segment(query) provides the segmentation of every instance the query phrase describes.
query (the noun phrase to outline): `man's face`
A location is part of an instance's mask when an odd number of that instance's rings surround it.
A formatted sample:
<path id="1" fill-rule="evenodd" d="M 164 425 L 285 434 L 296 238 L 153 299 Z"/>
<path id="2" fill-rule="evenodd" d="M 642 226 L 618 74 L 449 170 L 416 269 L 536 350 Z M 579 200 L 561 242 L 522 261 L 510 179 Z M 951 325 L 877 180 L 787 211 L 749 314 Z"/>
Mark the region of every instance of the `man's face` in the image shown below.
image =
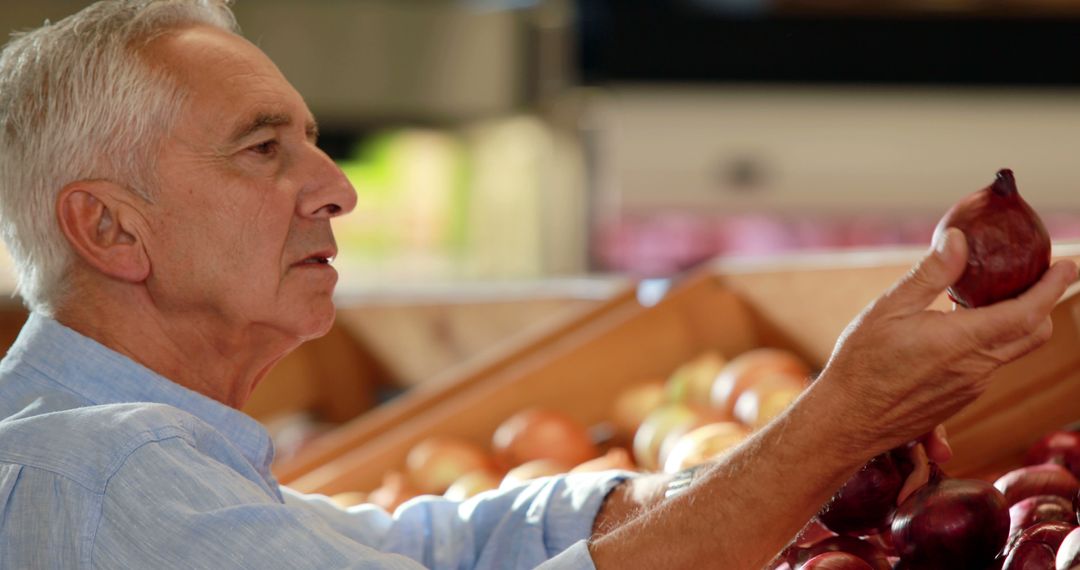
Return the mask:
<path id="1" fill-rule="evenodd" d="M 151 230 L 146 242 L 152 267 L 148 287 L 163 314 L 196 318 L 210 330 L 263 338 L 267 332 L 304 340 L 325 333 L 332 323 L 334 310 L 331 297 L 338 275 L 325 259 L 337 255 L 329 218 L 353 210 L 356 194 L 339 169 L 315 145 L 315 123 L 303 100 L 261 50 L 239 37 L 211 27 L 193 27 L 156 40 L 147 54 L 149 63 L 166 67 L 187 89 L 188 99 L 173 130 L 165 137 L 157 168 L 160 183 L 155 203 L 147 207 L 147 224 Z"/>

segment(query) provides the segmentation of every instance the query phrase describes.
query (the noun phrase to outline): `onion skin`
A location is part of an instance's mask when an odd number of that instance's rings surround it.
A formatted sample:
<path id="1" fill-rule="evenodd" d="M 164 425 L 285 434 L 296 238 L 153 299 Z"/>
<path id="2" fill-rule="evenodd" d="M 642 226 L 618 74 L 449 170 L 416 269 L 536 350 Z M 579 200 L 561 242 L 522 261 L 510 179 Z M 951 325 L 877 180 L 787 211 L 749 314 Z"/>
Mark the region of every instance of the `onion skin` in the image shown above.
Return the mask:
<path id="1" fill-rule="evenodd" d="M 620 435 L 629 439 L 644 419 L 654 410 L 663 405 L 666 400 L 665 386 L 662 381 L 653 381 L 625 389 L 616 395 L 609 416 Z"/>
<path id="2" fill-rule="evenodd" d="M 970 254 L 965 270 L 958 281 L 947 290 L 950 297 L 960 305 L 967 307 L 979 307 L 1020 295 L 1038 280 L 1049 267 L 1051 243 L 1048 232 L 1039 217 L 1019 195 L 1012 170 L 1001 169 L 992 184 L 963 198 L 947 211 L 936 227 L 934 234 L 935 241 L 941 238 L 948 227 L 956 227 L 964 232 Z"/>
<path id="3" fill-rule="evenodd" d="M 392 471 L 385 474 L 382 485 L 370 493 L 367 499 L 369 503 L 376 505 L 391 513 L 395 511 L 401 504 L 421 494 L 411 483 L 405 475 L 399 472 Z"/>
<path id="4" fill-rule="evenodd" d="M 363 492 L 353 491 L 338 493 L 329 497 L 330 501 L 339 507 L 345 509 L 368 502 L 368 494 Z"/>
<path id="5" fill-rule="evenodd" d="M 535 479 L 568 473 L 573 466 L 551 459 L 536 459 L 517 466 L 509 470 L 504 476 L 498 488 L 504 489 L 512 487 Z"/>
<path id="6" fill-rule="evenodd" d="M 688 468 L 708 462 L 718 457 L 739 444 L 749 435 L 749 431 L 743 426 L 735 422 L 718 422 L 704 425 L 693 429 L 682 435 L 675 440 L 670 450 L 666 455 L 663 467 L 664 472 L 673 474 Z"/>
<path id="7" fill-rule="evenodd" d="M 727 362 L 724 356 L 715 350 L 710 350 L 677 368 L 667 380 L 665 387 L 667 401 L 674 403 L 680 403 L 697 406 L 709 406 L 711 387 L 719 373 Z"/>
<path id="8" fill-rule="evenodd" d="M 889 517 L 896 507 L 897 498 L 904 483 L 904 478 L 891 453 L 887 452 L 872 459 L 842 486 L 818 516 L 819 520 L 829 529 L 839 534 L 860 535 L 870 534 L 889 523 Z"/>
<path id="9" fill-rule="evenodd" d="M 1073 570 L 1080 565 L 1080 527 L 1070 532 L 1065 538 L 1058 549 L 1056 559 L 1055 570 Z"/>
<path id="10" fill-rule="evenodd" d="M 615 447 L 610 449 L 602 456 L 584 462 L 572 468 L 568 473 L 598 472 L 610 470 L 618 470 L 635 471 L 636 467 L 633 462 L 628 451 L 625 448 Z"/>
<path id="11" fill-rule="evenodd" d="M 659 459 L 660 451 L 664 441 L 673 431 L 681 430 L 685 433 L 687 427 L 700 421 L 702 414 L 698 411 L 683 404 L 667 404 L 653 411 L 642 421 L 634 435 L 632 445 L 633 457 L 637 465 L 644 470 L 653 471 L 660 469 Z"/>
<path id="12" fill-rule="evenodd" d="M 774 373 L 761 376 L 757 382 L 743 390 L 735 402 L 734 413 L 735 419 L 755 429 L 763 427 L 787 408 L 802 392 L 806 386 L 804 380 L 786 373 Z"/>
<path id="13" fill-rule="evenodd" d="M 1046 435 L 1030 447 L 1025 456 L 1025 465 L 1034 465 L 1046 463 L 1054 463 L 1063 466 L 1080 479 L 1080 433 L 1071 431 L 1059 430 Z"/>
<path id="14" fill-rule="evenodd" d="M 945 479 L 925 485 L 900 505 L 894 516 L 891 528 L 895 550 L 908 567 L 923 570 L 954 570 L 958 568 L 981 568 L 989 565 L 1006 544 L 1009 530 L 1008 509 L 1003 495 L 987 482 L 975 480 Z"/>
<path id="15" fill-rule="evenodd" d="M 466 440 L 447 436 L 432 436 L 421 441 L 411 448 L 406 459 L 406 469 L 411 480 L 420 492 L 430 494 L 440 494 L 446 491 L 452 483 L 465 474 L 474 471 L 493 468 L 492 459 L 482 447 Z"/>
<path id="16" fill-rule="evenodd" d="M 799 554 L 808 549 L 812 545 L 825 539 L 836 535 L 830 531 L 815 518 L 809 521 L 792 541 L 774 560 L 772 570 L 780 570 L 786 566 L 787 570 L 792 570 L 796 565 Z"/>
<path id="17" fill-rule="evenodd" d="M 1064 467 L 1054 464 L 1042 464 L 1025 467 L 1008 472 L 995 481 L 994 486 L 1005 495 L 1007 501 L 1010 506 L 1026 498 L 1039 495 L 1055 495 L 1071 499 L 1080 491 L 1080 482 Z"/>
<path id="18" fill-rule="evenodd" d="M 816 556 L 808 561 L 800 567 L 800 570 L 874 570 L 874 568 L 857 556 L 843 552 L 828 552 Z"/>
<path id="19" fill-rule="evenodd" d="M 735 357 L 723 367 L 711 386 L 710 395 L 711 406 L 720 412 L 721 417 L 733 419 L 737 400 L 747 388 L 755 384 L 763 377 L 778 373 L 792 376 L 802 383 L 811 373 L 807 364 L 800 358 L 789 351 L 773 348 L 756 348 L 743 353 Z"/>
<path id="20" fill-rule="evenodd" d="M 891 570 L 891 565 L 885 552 L 877 546 L 864 540 L 848 536 L 835 536 L 826 538 L 807 547 L 799 550 L 795 553 L 793 566 L 798 570 L 804 567 L 803 565 L 811 559 L 825 553 L 834 552 L 843 552 L 857 557 L 869 565 L 872 570 Z"/>
<path id="21" fill-rule="evenodd" d="M 503 467 L 514 467 L 539 459 L 549 459 L 572 467 L 598 456 L 599 452 L 589 435 L 587 428 L 567 415 L 551 410 L 535 408 L 517 413 L 500 424 L 493 435 L 492 448 Z"/>
<path id="22" fill-rule="evenodd" d="M 1038 523 L 1027 528 L 1020 532 L 1007 551 L 1010 552 L 1021 544 L 1028 542 L 1038 542 L 1046 545 L 1056 552 L 1063 540 L 1077 526 L 1072 524 L 1059 521 L 1052 521 Z"/>
<path id="23" fill-rule="evenodd" d="M 1025 542 L 1018 545 L 1008 556 L 1005 560 L 1002 570 L 1053 570 L 1055 565 L 1055 551 L 1046 544 L 1037 542 Z"/>
<path id="24" fill-rule="evenodd" d="M 1018 538 L 1021 533 L 1030 528 L 1041 523 L 1048 523 L 1052 522 L 1063 523 L 1073 526 L 1074 512 L 1071 502 L 1061 497 L 1053 495 L 1040 495 L 1024 499 L 1009 508 L 1010 524 L 1010 537 Z"/>
<path id="25" fill-rule="evenodd" d="M 500 475 L 493 471 L 487 470 L 477 470 L 465 474 L 456 480 L 449 487 L 444 493 L 443 496 L 451 500 L 461 502 L 486 491 L 498 488 L 502 479 Z"/>

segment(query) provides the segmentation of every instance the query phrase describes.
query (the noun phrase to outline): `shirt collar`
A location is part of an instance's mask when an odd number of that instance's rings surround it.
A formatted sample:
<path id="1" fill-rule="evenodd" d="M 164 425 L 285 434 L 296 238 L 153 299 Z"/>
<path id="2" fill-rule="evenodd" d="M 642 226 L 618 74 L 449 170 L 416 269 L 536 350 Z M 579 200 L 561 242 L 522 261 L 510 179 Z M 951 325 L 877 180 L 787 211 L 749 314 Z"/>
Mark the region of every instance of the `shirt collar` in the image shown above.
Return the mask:
<path id="1" fill-rule="evenodd" d="M 262 425 L 242 412 L 180 385 L 160 375 L 125 356 L 41 314 L 31 313 L 18 338 L 9 350 L 6 363 L 15 367 L 29 367 L 41 375 L 98 405 L 119 403 L 150 402 L 170 405 L 194 415 L 211 426 L 232 442 L 262 475 L 272 481 L 269 468 L 273 455 L 273 447 L 267 431 Z"/>

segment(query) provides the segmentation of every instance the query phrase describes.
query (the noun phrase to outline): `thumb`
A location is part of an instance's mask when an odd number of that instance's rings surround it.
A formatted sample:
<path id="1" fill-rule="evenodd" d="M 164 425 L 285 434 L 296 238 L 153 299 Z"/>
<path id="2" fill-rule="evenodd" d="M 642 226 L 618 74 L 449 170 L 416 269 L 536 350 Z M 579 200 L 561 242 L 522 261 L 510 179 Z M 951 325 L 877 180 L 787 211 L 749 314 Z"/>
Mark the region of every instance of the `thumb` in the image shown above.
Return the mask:
<path id="1" fill-rule="evenodd" d="M 884 299 L 887 310 L 911 313 L 923 310 L 928 306 L 948 287 L 955 283 L 960 277 L 965 269 L 968 253 L 966 238 L 960 230 L 955 228 L 948 228 L 943 232 L 936 232 L 932 246 L 925 256 L 914 266 L 912 270 L 893 287 Z"/>

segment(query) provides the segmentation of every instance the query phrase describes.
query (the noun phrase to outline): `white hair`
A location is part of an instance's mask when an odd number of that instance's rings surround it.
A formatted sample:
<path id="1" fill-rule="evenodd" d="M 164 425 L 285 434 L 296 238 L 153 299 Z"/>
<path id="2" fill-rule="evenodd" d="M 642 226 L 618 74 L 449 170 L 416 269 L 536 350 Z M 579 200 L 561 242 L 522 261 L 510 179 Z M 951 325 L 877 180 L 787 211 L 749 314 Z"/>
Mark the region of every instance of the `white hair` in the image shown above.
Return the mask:
<path id="1" fill-rule="evenodd" d="M 14 261 L 17 275 L 17 291 L 29 308 L 51 316 L 70 292 L 66 281 L 73 254 L 57 223 L 54 204 L 62 187 L 79 180 L 108 180 L 126 187 L 144 200 L 152 200 L 156 188 L 155 159 L 163 135 L 169 131 L 184 103 L 186 93 L 175 79 L 144 61 L 140 51 L 155 38 L 181 28 L 202 24 L 239 32 L 228 0 L 102 0 L 56 23 L 15 35 L 0 54 L 0 233 Z"/>

